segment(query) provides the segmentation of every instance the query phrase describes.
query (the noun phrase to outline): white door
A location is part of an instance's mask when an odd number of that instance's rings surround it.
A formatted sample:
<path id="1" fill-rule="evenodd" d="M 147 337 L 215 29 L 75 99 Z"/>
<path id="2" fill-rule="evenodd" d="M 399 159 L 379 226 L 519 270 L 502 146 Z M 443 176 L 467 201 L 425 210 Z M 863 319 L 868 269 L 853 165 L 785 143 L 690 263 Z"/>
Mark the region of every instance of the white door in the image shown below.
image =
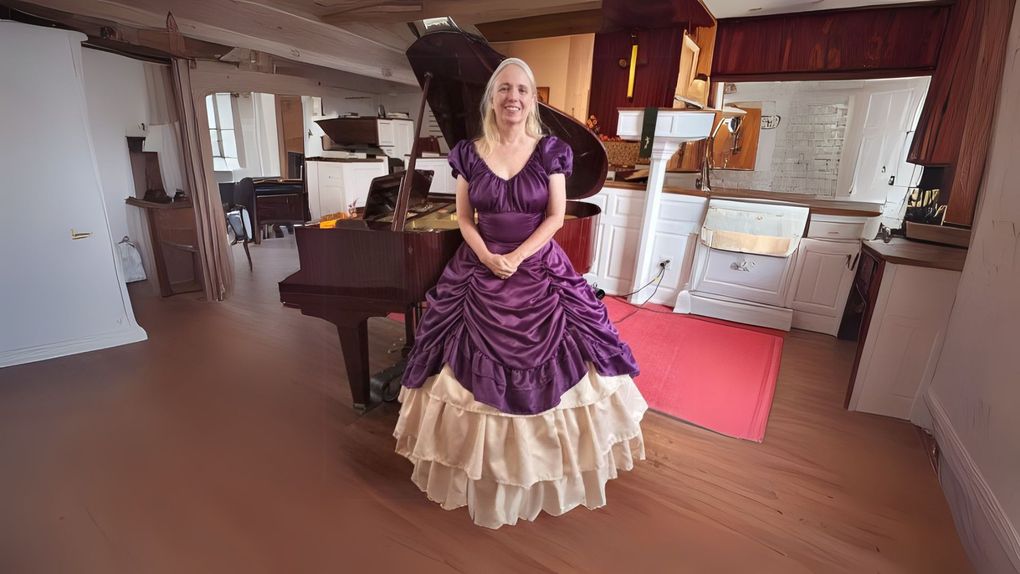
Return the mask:
<path id="1" fill-rule="evenodd" d="M 145 334 L 135 322 L 110 233 L 88 124 L 83 87 L 80 42 L 86 38 L 83 34 L 0 21 L 0 131 L 0 172 L 5 176 L 0 191 L 0 260 L 4 269 L 0 293 L 0 367 L 145 339 Z"/>
<path id="2" fill-rule="evenodd" d="M 890 91 L 872 93 L 869 98 L 861 142 L 858 150 L 853 180 L 850 189 L 850 197 L 857 201 L 885 203 L 890 187 L 896 185 L 896 176 L 901 166 L 900 159 L 906 135 L 910 128 L 909 123 L 913 118 L 911 105 L 916 102 L 914 89 L 901 89 Z"/>
<path id="3" fill-rule="evenodd" d="M 795 326 L 832 334 L 838 329 L 838 321 L 841 317 L 850 291 L 859 257 L 860 241 L 829 241 L 813 239 L 804 239 L 801 244 L 793 280 L 789 305 L 795 312 Z M 797 324 L 796 316 L 807 313 L 816 316 L 814 321 L 805 321 L 804 325 Z M 817 316 L 826 317 L 834 320 L 817 322 Z M 811 328 L 817 323 L 821 328 Z"/>

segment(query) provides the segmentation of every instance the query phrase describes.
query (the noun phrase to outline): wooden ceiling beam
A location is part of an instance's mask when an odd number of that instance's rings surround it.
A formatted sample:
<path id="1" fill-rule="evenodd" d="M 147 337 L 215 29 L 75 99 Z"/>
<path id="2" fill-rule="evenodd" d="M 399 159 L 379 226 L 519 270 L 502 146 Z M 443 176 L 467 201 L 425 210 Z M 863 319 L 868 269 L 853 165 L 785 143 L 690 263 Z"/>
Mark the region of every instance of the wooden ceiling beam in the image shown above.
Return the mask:
<path id="1" fill-rule="evenodd" d="M 430 18 L 450 16 L 458 23 L 475 24 L 481 21 L 492 22 L 553 14 L 570 13 L 588 10 L 598 10 L 601 6 L 601 1 L 551 0 L 519 0 L 509 3 L 504 0 L 476 0 L 470 3 L 459 0 L 400 0 L 376 1 L 359 0 L 338 5 L 338 9 L 319 15 L 321 21 L 340 27 L 356 22 L 371 22 L 404 23 Z M 415 2 L 420 6 L 416 9 Z"/>
<path id="2" fill-rule="evenodd" d="M 90 0 L 33 0 L 33 4 L 71 13 L 130 25 L 138 28 L 165 29 L 168 10 L 172 11 L 181 33 L 187 37 L 229 46 L 247 48 L 293 60 L 408 85 L 417 85 L 417 81 L 402 51 L 389 46 L 322 22 L 314 18 L 290 12 L 272 5 L 255 2 L 231 2 L 196 0 L 129 0 L 105 0 L 101 3 Z"/>
<path id="3" fill-rule="evenodd" d="M 562 13 L 475 24 L 477 28 L 489 42 L 501 42 L 514 41 L 598 32 L 602 28 L 603 18 L 601 10 L 586 10 L 579 12 Z"/>

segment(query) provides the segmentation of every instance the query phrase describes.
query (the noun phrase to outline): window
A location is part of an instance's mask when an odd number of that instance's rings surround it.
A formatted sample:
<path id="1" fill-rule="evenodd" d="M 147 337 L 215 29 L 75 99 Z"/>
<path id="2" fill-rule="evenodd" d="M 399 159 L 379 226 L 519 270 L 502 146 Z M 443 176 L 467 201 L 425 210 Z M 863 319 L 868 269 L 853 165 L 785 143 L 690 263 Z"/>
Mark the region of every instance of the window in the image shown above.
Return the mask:
<path id="1" fill-rule="evenodd" d="M 228 93 L 217 93 L 206 96 L 206 100 L 213 159 L 213 166 L 215 171 L 233 171 L 241 168 L 241 162 L 238 148 L 237 131 L 240 127 L 235 111 L 232 94 Z"/>

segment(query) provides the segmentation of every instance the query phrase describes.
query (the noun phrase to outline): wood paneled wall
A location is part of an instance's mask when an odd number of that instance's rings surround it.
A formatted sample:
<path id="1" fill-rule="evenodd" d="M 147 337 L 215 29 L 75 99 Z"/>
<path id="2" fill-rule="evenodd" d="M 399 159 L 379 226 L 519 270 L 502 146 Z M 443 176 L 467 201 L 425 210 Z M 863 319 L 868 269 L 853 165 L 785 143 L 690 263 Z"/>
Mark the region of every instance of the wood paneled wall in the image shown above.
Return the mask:
<path id="1" fill-rule="evenodd" d="M 629 32 L 600 33 L 595 35 L 589 113 L 597 117 L 602 134 L 616 135 L 619 107 L 671 107 L 676 86 L 684 27 L 676 27 L 637 31 L 638 64 L 636 69 L 634 95 L 630 100 L 626 96 L 629 73 L 629 67 L 621 67 L 618 62 L 622 59 L 630 61 L 632 40 Z"/>
<path id="2" fill-rule="evenodd" d="M 888 8 L 872 8 L 787 14 L 754 18 L 724 19 L 718 22 L 716 51 L 713 62 L 713 80 L 796 79 L 844 79 L 856 77 L 888 77 L 931 73 L 936 66 L 943 34 L 951 7 L 944 2 Z"/>
<path id="3" fill-rule="evenodd" d="M 990 134 L 1005 58 L 1005 51 L 1015 0 L 959 0 L 952 8 L 945 43 L 918 124 L 907 160 L 923 165 L 948 167 L 942 186 L 941 198 L 948 197 L 945 221 L 953 224 L 969 226 L 972 222 L 990 140 Z"/>

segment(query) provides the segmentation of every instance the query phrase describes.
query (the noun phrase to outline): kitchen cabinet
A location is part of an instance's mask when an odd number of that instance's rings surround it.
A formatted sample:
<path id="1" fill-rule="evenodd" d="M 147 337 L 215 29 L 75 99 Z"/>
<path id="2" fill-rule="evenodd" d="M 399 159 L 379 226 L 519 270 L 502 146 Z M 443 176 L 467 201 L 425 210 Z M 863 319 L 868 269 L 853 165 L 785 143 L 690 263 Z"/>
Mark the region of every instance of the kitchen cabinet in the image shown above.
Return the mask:
<path id="1" fill-rule="evenodd" d="M 348 210 L 349 205 L 364 206 L 372 179 L 388 174 L 388 164 L 382 159 L 358 160 L 331 160 L 320 158 L 309 158 L 306 162 L 305 170 L 307 181 L 309 210 L 312 221 L 317 220 L 324 215 Z"/>
<path id="2" fill-rule="evenodd" d="M 836 336 L 853 280 L 860 253 L 860 240 L 840 241 L 807 238 L 801 242 L 794 272 L 793 286 L 787 306 L 794 310 L 792 327 Z"/>
<path id="3" fill-rule="evenodd" d="M 933 4 L 862 8 L 722 19 L 718 23 L 712 81 L 773 81 L 777 79 L 845 79 L 852 75 L 870 77 L 910 76 L 928 73 L 935 67 L 949 12 L 948 5 Z"/>
<path id="4" fill-rule="evenodd" d="M 949 24 L 929 91 L 910 148 L 909 161 L 922 165 L 948 167 L 945 179 L 941 185 L 943 197 L 948 196 L 945 222 L 961 225 L 971 225 L 990 140 L 992 123 L 1006 55 L 1006 47 L 1015 1 L 958 0 L 951 6 Z"/>
<path id="5" fill-rule="evenodd" d="M 858 347 L 847 395 L 847 408 L 853 410 L 907 419 L 933 375 L 954 301 L 966 251 L 958 249 L 917 243 L 906 240 L 895 240 L 889 244 L 868 241 L 862 251 L 853 287 L 853 306 L 864 310 L 858 322 L 849 306 L 841 331 L 847 331 L 858 325 Z"/>

